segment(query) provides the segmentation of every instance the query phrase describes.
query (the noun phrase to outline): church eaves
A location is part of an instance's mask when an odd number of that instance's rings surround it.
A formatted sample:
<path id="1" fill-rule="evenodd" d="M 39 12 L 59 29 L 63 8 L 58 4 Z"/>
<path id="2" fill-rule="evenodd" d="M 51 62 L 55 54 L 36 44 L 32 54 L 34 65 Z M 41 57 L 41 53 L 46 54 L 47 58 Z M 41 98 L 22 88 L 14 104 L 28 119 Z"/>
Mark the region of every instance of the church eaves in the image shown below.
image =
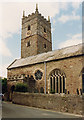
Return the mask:
<path id="1" fill-rule="evenodd" d="M 83 55 L 83 50 L 82 52 L 84 45 L 84 44 L 80 44 L 76 45 L 64 48 L 56 50 L 51 51 L 46 53 L 39 54 L 34 56 L 26 57 L 28 58 L 17 59 L 11 64 L 9 65 L 7 69 L 17 68 L 18 67 L 22 67 L 30 65 L 37 64 L 45 62 L 47 62 L 55 60 L 59 60 L 68 58 L 78 56 Z"/>

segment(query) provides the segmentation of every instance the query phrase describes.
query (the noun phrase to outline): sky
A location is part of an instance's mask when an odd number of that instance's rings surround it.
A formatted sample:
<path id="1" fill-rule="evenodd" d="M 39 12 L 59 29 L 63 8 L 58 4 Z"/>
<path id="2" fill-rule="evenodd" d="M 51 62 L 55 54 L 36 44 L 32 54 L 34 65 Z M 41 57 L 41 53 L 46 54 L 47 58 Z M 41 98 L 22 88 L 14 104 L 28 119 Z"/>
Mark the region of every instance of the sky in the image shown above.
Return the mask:
<path id="1" fill-rule="evenodd" d="M 80 0 L 77 2 L 71 2 L 73 1 L 67 2 L 1 2 L 0 5 L 0 46 L 0 76 L 7 77 L 7 72 L 6 68 L 16 59 L 20 58 L 21 54 L 21 22 L 23 11 L 24 10 L 25 10 L 25 14 L 27 15 L 32 13 L 35 12 L 36 3 L 38 3 L 38 9 L 41 14 L 42 14 L 47 20 L 49 15 L 50 17 L 52 36 L 52 48 L 53 50 L 60 49 L 64 47 L 68 47 L 69 46 L 78 44 L 82 43 L 82 3 Z"/>

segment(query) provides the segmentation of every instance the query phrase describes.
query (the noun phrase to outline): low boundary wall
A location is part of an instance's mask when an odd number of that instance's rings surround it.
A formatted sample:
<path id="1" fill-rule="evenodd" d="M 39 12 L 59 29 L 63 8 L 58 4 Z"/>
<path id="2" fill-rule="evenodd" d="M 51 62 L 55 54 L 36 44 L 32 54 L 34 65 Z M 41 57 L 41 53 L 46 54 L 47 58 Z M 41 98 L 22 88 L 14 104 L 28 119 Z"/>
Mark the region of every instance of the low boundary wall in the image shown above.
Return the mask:
<path id="1" fill-rule="evenodd" d="M 16 104 L 26 105 L 28 106 L 40 108 L 46 109 L 50 109 L 61 112 L 65 112 L 77 114 L 82 115 L 83 113 L 83 103 L 84 105 L 83 101 L 82 96 L 72 95 L 67 95 L 63 94 L 65 95 L 55 94 L 45 94 L 47 95 L 43 94 L 31 93 L 26 93 L 14 92 L 12 96 L 12 102 Z"/>

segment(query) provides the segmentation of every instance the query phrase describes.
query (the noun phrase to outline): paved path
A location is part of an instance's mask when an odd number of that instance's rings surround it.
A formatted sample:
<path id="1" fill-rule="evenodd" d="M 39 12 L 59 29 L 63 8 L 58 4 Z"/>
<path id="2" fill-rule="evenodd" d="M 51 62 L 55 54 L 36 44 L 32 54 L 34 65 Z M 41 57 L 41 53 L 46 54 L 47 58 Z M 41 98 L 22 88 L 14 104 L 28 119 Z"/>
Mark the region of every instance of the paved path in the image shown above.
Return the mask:
<path id="1" fill-rule="evenodd" d="M 74 115 L 68 114 L 58 113 L 54 111 L 42 109 L 31 107 L 25 106 L 14 104 L 7 102 L 3 102 L 2 105 L 2 117 L 5 118 L 77 118 L 79 117 Z"/>

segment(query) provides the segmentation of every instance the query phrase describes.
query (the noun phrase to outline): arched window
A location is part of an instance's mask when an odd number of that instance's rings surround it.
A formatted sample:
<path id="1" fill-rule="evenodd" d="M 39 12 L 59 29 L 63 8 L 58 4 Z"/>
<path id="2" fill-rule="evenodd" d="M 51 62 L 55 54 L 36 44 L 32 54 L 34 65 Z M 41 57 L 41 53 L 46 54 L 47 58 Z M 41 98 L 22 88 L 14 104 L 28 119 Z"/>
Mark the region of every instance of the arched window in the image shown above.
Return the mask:
<path id="1" fill-rule="evenodd" d="M 60 75 L 60 93 L 62 93 L 62 80 Z"/>
<path id="2" fill-rule="evenodd" d="M 35 73 L 35 76 L 36 80 L 41 80 L 43 75 L 43 73 L 39 70 L 38 69 Z"/>
<path id="3" fill-rule="evenodd" d="M 52 77 L 50 77 L 50 86 L 51 84 L 50 89 L 51 87 L 50 91 L 52 91 Z"/>
<path id="4" fill-rule="evenodd" d="M 30 42 L 29 40 L 26 44 L 27 48 L 28 47 L 30 46 Z"/>
<path id="5" fill-rule="evenodd" d="M 63 75 L 63 94 L 65 91 L 65 77 Z"/>
<path id="6" fill-rule="evenodd" d="M 65 73 L 64 73 L 58 69 L 53 70 L 50 74 L 50 91 L 52 94 L 52 91 L 55 91 L 55 93 L 65 93 L 65 77 L 66 79 Z"/>
<path id="7" fill-rule="evenodd" d="M 28 30 L 30 30 L 30 25 L 28 25 Z"/>
<path id="8" fill-rule="evenodd" d="M 46 48 L 46 44 L 44 44 L 44 48 Z"/>
<path id="9" fill-rule="evenodd" d="M 56 92 L 58 93 L 58 75 L 56 78 L 56 89 L 57 91 Z"/>
<path id="10" fill-rule="evenodd" d="M 46 33 L 46 28 L 44 28 L 44 32 Z"/>

